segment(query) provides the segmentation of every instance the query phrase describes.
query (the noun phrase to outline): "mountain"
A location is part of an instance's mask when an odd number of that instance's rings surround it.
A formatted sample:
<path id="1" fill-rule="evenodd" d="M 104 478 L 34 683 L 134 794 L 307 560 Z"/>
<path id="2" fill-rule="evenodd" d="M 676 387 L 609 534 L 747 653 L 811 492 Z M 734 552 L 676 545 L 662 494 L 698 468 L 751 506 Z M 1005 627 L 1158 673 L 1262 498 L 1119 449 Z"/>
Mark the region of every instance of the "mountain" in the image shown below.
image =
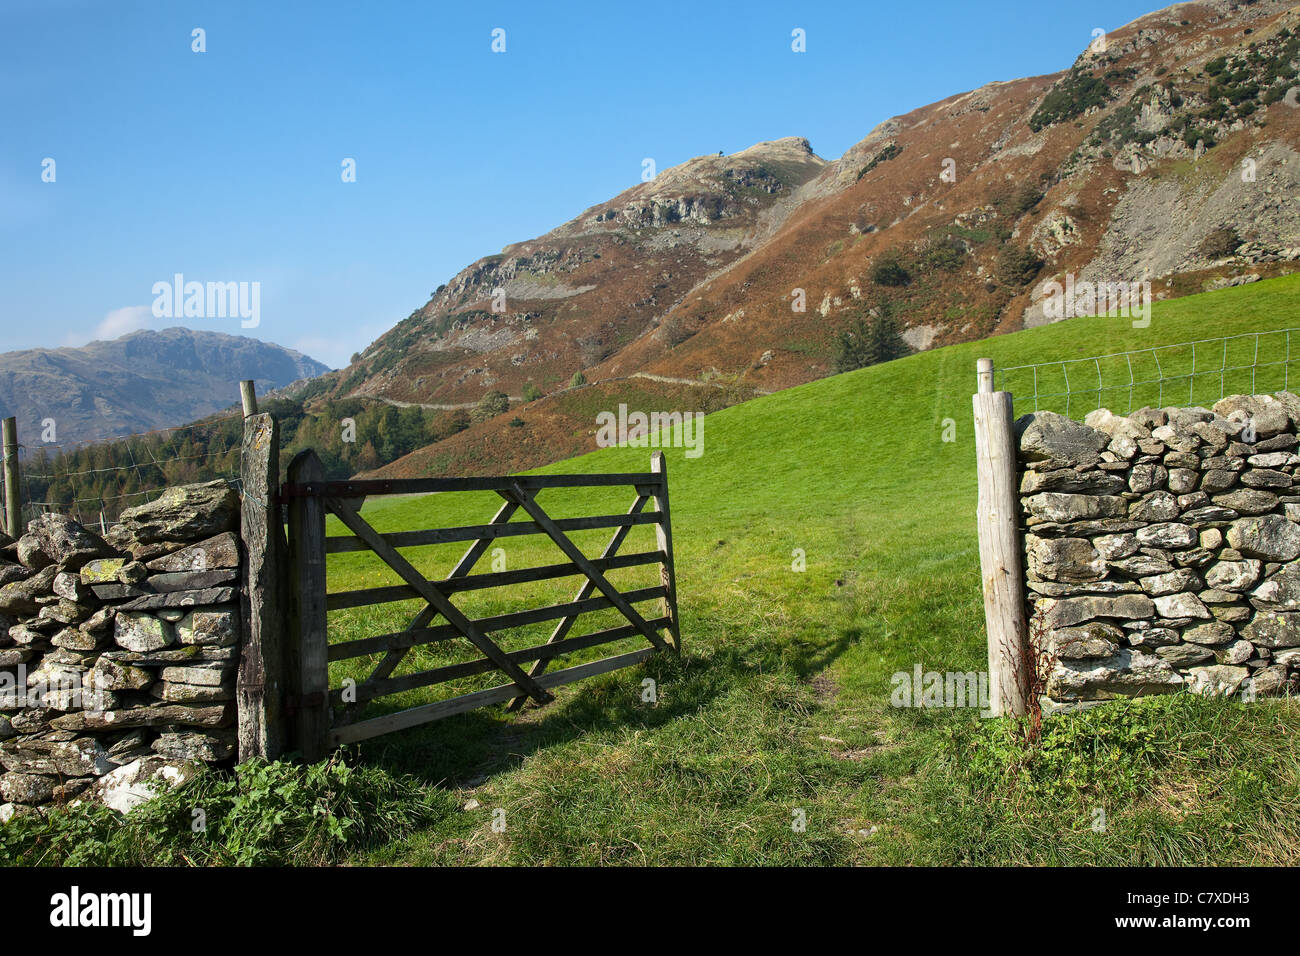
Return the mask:
<path id="1" fill-rule="evenodd" d="M 381 470 L 392 475 L 536 465 L 594 447 L 595 414 L 631 397 L 651 408 L 696 408 L 730 403 L 818 378 L 833 372 L 836 338 L 856 319 L 887 312 L 916 351 L 1049 322 L 1043 298 L 1053 282 L 1150 282 L 1153 298 L 1164 299 L 1295 271 L 1300 257 L 1300 10 L 1281 0 L 1206 0 L 1151 13 L 1097 40 L 1061 73 L 988 84 L 883 122 L 837 160 L 824 161 L 798 136 L 759 144 L 737 154 L 692 159 L 597 206 L 541 237 L 512 245 L 463 269 L 414 312 L 314 390 L 431 407 L 469 406 L 493 390 L 527 402 Z"/>
<path id="2" fill-rule="evenodd" d="M 239 402 L 239 381 L 254 379 L 260 392 L 323 374 L 329 368 L 298 352 L 252 338 L 182 328 L 137 331 L 110 341 L 95 341 L 78 348 L 37 349 L 0 353 L 0 417 L 17 416 L 20 442 L 33 447 L 43 433 L 43 420 L 54 419 L 57 443 L 103 439 L 191 422 Z"/>

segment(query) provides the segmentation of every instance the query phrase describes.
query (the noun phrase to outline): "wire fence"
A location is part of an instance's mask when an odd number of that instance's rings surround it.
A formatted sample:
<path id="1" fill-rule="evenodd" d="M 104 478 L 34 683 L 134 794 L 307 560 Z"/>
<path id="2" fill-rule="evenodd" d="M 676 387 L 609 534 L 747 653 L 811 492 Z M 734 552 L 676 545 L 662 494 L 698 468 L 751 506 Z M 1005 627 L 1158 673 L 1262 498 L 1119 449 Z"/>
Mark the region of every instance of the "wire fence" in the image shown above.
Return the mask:
<path id="1" fill-rule="evenodd" d="M 1103 407 L 1125 416 L 1143 406 L 1210 405 L 1232 394 L 1256 394 L 1290 389 L 1290 366 L 1295 363 L 1300 373 L 1300 356 L 1292 353 L 1292 334 L 1300 330 L 1292 328 L 1197 340 L 1099 356 L 1008 367 L 995 370 L 996 389 L 1011 391 L 1017 412 L 1049 410 L 1080 419 L 1090 411 Z"/>
<path id="2" fill-rule="evenodd" d="M 238 413 L 191 424 L 109 437 L 58 442 L 26 442 L 20 433 L 18 451 L 21 496 L 20 526 L 42 514 L 53 512 L 68 515 L 83 524 L 103 531 L 126 508 L 154 500 L 172 483 L 223 478 L 238 489 L 242 451 L 239 437 L 222 435 L 224 424 L 244 418 Z"/>

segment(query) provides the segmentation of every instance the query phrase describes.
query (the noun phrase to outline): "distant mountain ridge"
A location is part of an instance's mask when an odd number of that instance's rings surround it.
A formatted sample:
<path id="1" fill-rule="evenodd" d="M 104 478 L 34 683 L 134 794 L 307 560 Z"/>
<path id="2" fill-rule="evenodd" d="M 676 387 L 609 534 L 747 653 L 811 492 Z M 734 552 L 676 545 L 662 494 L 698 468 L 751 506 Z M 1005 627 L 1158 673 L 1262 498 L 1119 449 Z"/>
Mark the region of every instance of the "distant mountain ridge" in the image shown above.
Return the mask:
<path id="1" fill-rule="evenodd" d="M 160 330 L 142 330 L 108 341 L 97 340 L 79 348 L 35 349 L 0 353 L 0 417 L 17 416 L 20 442 L 33 448 L 39 442 L 45 420 L 54 419 L 58 443 L 79 442 L 186 424 L 238 403 L 240 380 L 254 379 L 260 392 L 321 375 L 329 367 L 294 350 L 252 338 L 176 327 Z"/>

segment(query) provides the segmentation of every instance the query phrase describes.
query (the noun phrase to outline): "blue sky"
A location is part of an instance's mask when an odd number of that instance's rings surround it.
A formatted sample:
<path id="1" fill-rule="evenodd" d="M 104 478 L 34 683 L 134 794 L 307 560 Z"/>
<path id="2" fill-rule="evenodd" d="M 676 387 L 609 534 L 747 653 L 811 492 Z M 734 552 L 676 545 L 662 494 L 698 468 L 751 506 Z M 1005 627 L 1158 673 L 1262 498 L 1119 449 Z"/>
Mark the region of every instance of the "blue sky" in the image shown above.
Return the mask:
<path id="1" fill-rule="evenodd" d="M 695 156 L 791 135 L 807 136 L 820 156 L 834 159 L 886 118 L 988 82 L 1067 68 L 1098 28 L 1113 29 L 1153 9 L 1155 0 L 1100 0 L 1088 3 L 999 2 L 497 3 L 99 2 L 95 0 L 0 0 L 0 350 L 80 344 L 140 327 L 184 324 L 278 341 L 336 367 L 426 300 L 431 291 L 475 259 L 546 231 L 640 181 L 642 158 L 653 157 L 660 171 Z M 260 325 L 245 330 L 238 319 L 155 319 L 153 285 L 178 273 L 189 281 L 260 282 Z M 807 52 L 791 52 L 791 30 L 806 31 Z M 505 53 L 491 52 L 493 29 L 505 29 Z M 341 180 L 343 159 L 356 161 L 356 183 Z M 206 53 L 192 51 L 194 28 L 205 31 Z M 45 159 L 54 159 L 55 182 L 42 182 Z"/>

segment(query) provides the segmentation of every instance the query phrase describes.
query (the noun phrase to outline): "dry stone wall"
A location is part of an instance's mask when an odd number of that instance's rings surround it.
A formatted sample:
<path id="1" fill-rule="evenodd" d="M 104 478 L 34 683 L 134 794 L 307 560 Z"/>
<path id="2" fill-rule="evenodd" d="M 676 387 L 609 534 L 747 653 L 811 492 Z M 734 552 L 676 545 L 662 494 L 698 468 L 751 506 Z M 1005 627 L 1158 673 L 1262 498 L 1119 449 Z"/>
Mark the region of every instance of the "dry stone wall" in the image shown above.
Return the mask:
<path id="1" fill-rule="evenodd" d="M 235 756 L 235 677 L 240 649 L 239 577 L 241 560 L 238 495 L 223 481 L 167 489 L 156 501 L 126 511 L 103 538 L 63 515 L 47 514 L 34 519 L 17 542 L 0 534 L 0 799 L 0 822 L 42 804 L 95 798 L 124 811 L 157 788 L 160 781 L 182 783 L 200 763 L 226 762 Z"/>
<path id="2" fill-rule="evenodd" d="M 1017 419 L 1028 609 L 1036 648 L 1048 662 L 1044 710 L 1072 709 L 1106 699 L 1188 690 L 1204 694 L 1268 696 L 1295 693 L 1300 682 L 1300 441 L 1300 397 L 1285 391 L 1274 395 L 1230 396 L 1210 408 L 1144 408 L 1124 418 L 1101 408 L 1080 423 L 1047 411 Z"/>

